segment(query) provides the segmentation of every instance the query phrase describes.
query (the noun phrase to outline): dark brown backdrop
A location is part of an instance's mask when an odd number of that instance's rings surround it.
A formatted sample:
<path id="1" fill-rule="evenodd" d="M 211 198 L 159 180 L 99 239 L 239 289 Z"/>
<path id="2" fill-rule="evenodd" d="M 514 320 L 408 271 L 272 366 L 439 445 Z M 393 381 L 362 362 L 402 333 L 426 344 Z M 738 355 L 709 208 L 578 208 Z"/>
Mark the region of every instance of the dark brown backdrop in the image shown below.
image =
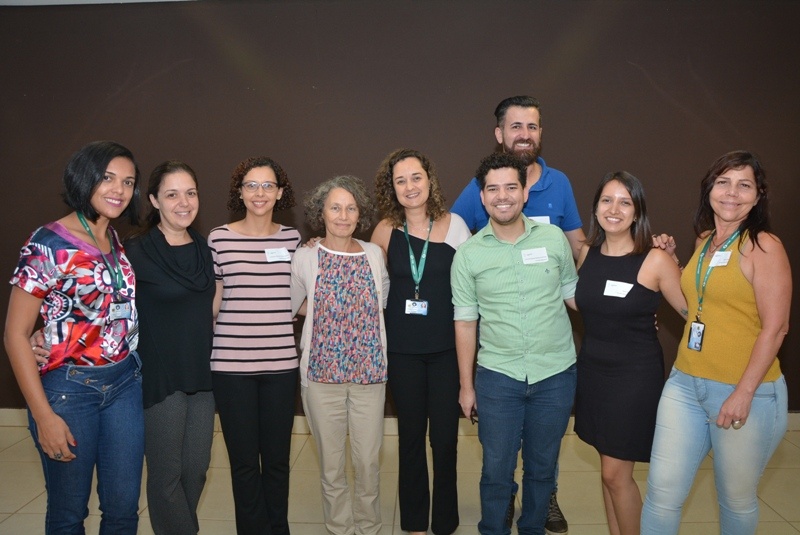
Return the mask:
<path id="1" fill-rule="evenodd" d="M 198 225 L 204 232 L 230 218 L 224 207 L 228 177 L 236 162 L 252 155 L 272 155 L 286 168 L 299 194 L 334 174 L 351 173 L 371 180 L 383 155 L 400 146 L 418 147 L 437 163 L 447 197 L 452 202 L 485 154 L 493 150 L 493 107 L 505 96 L 530 92 L 543 102 L 544 158 L 571 178 L 584 222 L 588 221 L 592 194 L 600 178 L 608 171 L 624 169 L 644 180 L 654 228 L 675 234 L 684 262 L 692 250 L 691 222 L 702 174 L 717 156 L 735 148 L 757 150 L 768 171 L 775 231 L 784 241 L 796 274 L 800 271 L 797 207 L 800 154 L 796 147 L 800 113 L 800 40 L 796 38 L 800 2 L 410 2 L 295 1 L 291 2 L 205 2 L 93 6 L 0 8 L 0 161 L 2 168 L 0 279 L 11 275 L 21 244 L 34 228 L 66 213 L 59 199 L 60 177 L 71 153 L 92 139 L 114 139 L 132 148 L 144 175 L 167 157 L 187 160 L 200 175 L 202 210 Z M 791 409 L 800 411 L 800 336 L 791 331 L 781 351 L 781 364 L 789 383 Z M 6 358 L 0 358 L 0 407 L 24 406 Z M 664 308 L 660 334 L 670 363 L 673 359 L 681 328 L 674 314 Z M 309 235 L 299 208 L 280 218 Z M 0 304 L 8 301 L 8 286 L 0 284 Z M 793 314 L 800 313 L 795 292 Z"/>

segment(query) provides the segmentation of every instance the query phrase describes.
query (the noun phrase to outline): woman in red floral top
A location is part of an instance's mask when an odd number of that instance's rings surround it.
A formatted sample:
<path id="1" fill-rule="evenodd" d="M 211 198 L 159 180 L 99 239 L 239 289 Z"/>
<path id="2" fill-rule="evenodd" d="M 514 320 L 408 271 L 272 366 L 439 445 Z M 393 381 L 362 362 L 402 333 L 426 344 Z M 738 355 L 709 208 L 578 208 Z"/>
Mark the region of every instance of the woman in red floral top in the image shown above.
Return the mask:
<path id="1" fill-rule="evenodd" d="M 64 200 L 73 212 L 36 230 L 23 247 L 11 281 L 12 287 L 5 332 L 5 345 L 16 378 L 27 403 L 31 434 L 40 453 L 47 492 L 46 534 L 82 532 L 95 469 L 98 477 L 98 492 L 102 514 L 100 533 L 136 534 L 144 441 L 140 363 L 136 352 L 138 333 L 134 274 L 116 233 L 108 224 L 120 216 L 137 223 L 139 173 L 130 151 L 116 142 L 102 141 L 89 144 L 73 155 L 64 173 Z M 38 370 L 29 338 L 40 315 L 44 322 L 44 345 L 51 355 L 46 363 Z"/>

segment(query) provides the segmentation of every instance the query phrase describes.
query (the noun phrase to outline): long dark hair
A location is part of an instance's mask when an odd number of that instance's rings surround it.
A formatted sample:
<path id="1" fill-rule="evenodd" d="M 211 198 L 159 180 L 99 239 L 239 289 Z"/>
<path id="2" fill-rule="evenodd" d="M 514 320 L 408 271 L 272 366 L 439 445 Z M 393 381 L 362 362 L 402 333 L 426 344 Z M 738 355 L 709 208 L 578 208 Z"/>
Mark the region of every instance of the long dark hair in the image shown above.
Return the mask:
<path id="1" fill-rule="evenodd" d="M 634 250 L 629 254 L 643 254 L 652 248 L 651 229 L 647 213 L 644 189 L 639 179 L 626 171 L 617 171 L 605 175 L 597 188 L 592 205 L 592 215 L 590 222 L 589 233 L 585 243 L 591 246 L 600 246 L 606 239 L 605 232 L 597 220 L 596 211 L 603 189 L 609 182 L 616 181 L 623 185 L 631 196 L 634 208 L 634 220 L 630 228 L 630 232 L 634 242 Z"/>
<path id="2" fill-rule="evenodd" d="M 715 228 L 714 214 L 709 197 L 717 178 L 730 170 L 740 170 L 748 166 L 752 169 L 755 178 L 758 200 L 739 227 L 740 234 L 738 246 L 741 250 L 745 238 L 749 236 L 758 247 L 758 233 L 771 231 L 771 227 L 768 208 L 768 189 L 765 172 L 757 156 L 752 152 L 741 150 L 736 150 L 723 155 L 714 162 L 702 180 L 700 186 L 700 202 L 694 218 L 694 231 L 698 238 Z"/>

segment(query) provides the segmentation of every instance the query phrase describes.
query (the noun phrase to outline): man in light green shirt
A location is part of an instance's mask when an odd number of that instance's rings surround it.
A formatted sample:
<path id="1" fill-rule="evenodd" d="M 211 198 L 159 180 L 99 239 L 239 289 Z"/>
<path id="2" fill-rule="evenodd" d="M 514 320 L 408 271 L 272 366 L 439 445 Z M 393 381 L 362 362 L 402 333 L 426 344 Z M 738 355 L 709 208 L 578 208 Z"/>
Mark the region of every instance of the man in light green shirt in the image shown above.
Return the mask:
<path id="1" fill-rule="evenodd" d="M 489 224 L 459 248 L 453 262 L 451 276 L 461 388 L 459 402 L 465 415 L 480 414 L 479 438 L 483 447 L 483 466 L 480 487 L 482 517 L 478 527 L 481 534 L 506 535 L 511 531 L 505 522 L 508 499 L 513 490 L 513 475 L 520 446 L 523 454 L 523 488 L 522 513 L 517 523 L 520 534 L 543 534 L 550 496 L 553 489 L 555 465 L 574 399 L 576 355 L 565 302 L 573 308 L 577 276 L 569 243 L 561 230 L 553 225 L 536 223 L 520 215 L 528 196 L 525 165 L 509 153 L 496 153 L 484 159 L 476 175 L 481 189 L 481 199 L 490 219 Z M 474 368 L 478 321 L 480 317 L 480 344 L 477 373 Z"/>

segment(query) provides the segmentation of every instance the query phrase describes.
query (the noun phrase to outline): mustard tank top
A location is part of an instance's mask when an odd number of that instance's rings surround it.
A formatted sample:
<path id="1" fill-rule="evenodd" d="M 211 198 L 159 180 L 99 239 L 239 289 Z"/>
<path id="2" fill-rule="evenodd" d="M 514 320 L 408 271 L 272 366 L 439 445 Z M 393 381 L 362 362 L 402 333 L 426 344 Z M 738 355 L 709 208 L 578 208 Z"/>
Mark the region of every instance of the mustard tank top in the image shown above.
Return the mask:
<path id="1" fill-rule="evenodd" d="M 692 322 L 696 316 L 698 308 L 698 291 L 696 281 L 697 263 L 708 237 L 694 253 L 681 275 L 681 287 L 688 304 L 688 318 L 679 347 L 675 367 L 681 371 L 690 375 L 729 384 L 737 384 L 748 364 L 755 341 L 761 330 L 761 324 L 756 305 L 754 290 L 741 271 L 740 262 L 739 239 L 734 240 L 729 249 L 731 253 L 728 265 L 713 267 L 704 292 L 701 321 L 706 325 L 701 351 L 690 350 L 687 346 Z M 776 381 L 781 375 L 780 366 L 776 357 L 764 378 L 765 382 Z M 713 255 L 707 253 L 700 271 L 701 284 Z"/>

